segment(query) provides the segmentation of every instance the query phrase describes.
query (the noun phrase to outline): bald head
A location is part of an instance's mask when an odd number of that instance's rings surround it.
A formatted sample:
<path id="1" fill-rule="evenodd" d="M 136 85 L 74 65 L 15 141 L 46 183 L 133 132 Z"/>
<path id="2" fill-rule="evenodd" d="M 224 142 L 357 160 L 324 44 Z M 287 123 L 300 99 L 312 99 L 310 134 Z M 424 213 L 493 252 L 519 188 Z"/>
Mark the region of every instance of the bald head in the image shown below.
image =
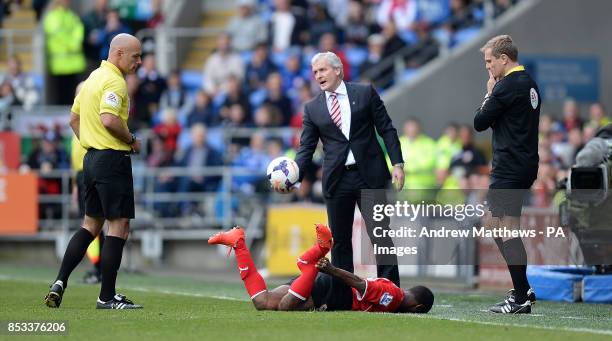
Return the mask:
<path id="1" fill-rule="evenodd" d="M 131 34 L 122 33 L 115 36 L 112 40 L 110 45 L 108 61 L 112 63 L 120 69 L 123 74 L 128 74 L 135 73 L 141 62 L 141 44 L 139 40 Z"/>
<path id="2" fill-rule="evenodd" d="M 125 33 L 120 33 L 115 36 L 111 41 L 110 46 L 110 53 L 111 53 L 119 49 L 123 49 L 134 48 L 140 49 L 140 41 L 135 36 Z"/>

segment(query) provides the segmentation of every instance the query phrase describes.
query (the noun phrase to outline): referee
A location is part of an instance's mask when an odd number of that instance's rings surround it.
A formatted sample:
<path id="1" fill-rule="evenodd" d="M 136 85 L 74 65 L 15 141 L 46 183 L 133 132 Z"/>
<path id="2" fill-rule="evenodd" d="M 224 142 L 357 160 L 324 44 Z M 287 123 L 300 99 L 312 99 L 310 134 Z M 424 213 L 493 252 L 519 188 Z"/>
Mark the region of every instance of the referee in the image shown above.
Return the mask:
<path id="1" fill-rule="evenodd" d="M 500 35 L 489 40 L 481 49 L 489 76 L 485 100 L 475 113 L 474 126 L 477 131 L 484 131 L 490 127 L 492 131 L 493 157 L 488 196 L 489 210 L 485 225 L 490 228 L 504 228 L 516 230 L 520 229 L 520 220 L 523 198 L 536 179 L 539 161 L 538 152 L 538 131 L 540 108 L 540 97 L 538 88 L 535 82 L 518 62 L 518 50 L 510 36 Z M 535 301 L 535 295 L 531 289 L 526 276 L 527 254 L 521 238 L 499 238 L 495 240 L 507 264 L 512 280 L 514 289 L 510 290 L 506 299 L 490 308 L 491 312 L 511 314 L 531 313 L 531 306 Z"/>
<path id="2" fill-rule="evenodd" d="M 76 97 L 71 110 L 70 124 L 81 144 L 87 151 L 84 160 L 83 169 L 85 192 L 85 214 L 82 226 L 73 236 L 68 245 L 57 277 L 45 299 L 45 304 L 50 307 L 59 307 L 71 273 L 82 259 L 88 246 L 99 233 L 105 221 L 108 220 L 108 231 L 101 254 L 101 269 L 102 277 L 101 290 L 96 304 L 96 309 L 128 309 L 143 308 L 121 295 L 115 293 L 115 285 L 117 272 L 121 262 L 123 248 L 129 232 L 129 220 L 134 217 L 134 196 L 130 152 L 138 153 L 140 149 L 140 143 L 127 128 L 128 110 L 128 99 L 125 75 L 135 73 L 141 62 L 141 44 L 136 37 L 126 34 L 119 34 L 111 40 L 108 60 L 102 61 L 99 68 L 93 71 L 85 82 L 82 89 Z"/>

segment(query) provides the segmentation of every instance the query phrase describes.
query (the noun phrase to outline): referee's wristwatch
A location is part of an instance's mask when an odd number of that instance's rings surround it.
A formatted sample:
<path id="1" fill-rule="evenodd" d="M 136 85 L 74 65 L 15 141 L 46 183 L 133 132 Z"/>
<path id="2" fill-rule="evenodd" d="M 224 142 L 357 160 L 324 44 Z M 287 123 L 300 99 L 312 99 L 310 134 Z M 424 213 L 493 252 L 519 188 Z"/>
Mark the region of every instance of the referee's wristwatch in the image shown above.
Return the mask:
<path id="1" fill-rule="evenodd" d="M 403 162 L 401 163 L 397 163 L 392 166 L 397 167 L 398 167 L 402 169 L 404 169 L 404 164 Z"/>
<path id="2" fill-rule="evenodd" d="M 134 144 L 136 140 L 136 137 L 132 132 L 131 136 L 131 140 L 128 144 L 128 145 L 132 145 Z"/>

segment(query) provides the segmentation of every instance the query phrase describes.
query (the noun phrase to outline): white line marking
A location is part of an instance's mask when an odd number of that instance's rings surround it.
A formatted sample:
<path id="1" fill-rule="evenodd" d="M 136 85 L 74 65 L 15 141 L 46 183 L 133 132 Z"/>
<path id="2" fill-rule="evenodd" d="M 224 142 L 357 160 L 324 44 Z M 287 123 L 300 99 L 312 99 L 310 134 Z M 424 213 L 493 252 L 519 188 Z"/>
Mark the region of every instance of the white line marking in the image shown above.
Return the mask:
<path id="1" fill-rule="evenodd" d="M 519 324 L 515 323 L 501 323 L 497 322 L 477 321 L 455 318 L 439 318 L 454 321 L 481 324 L 488 325 L 501 326 L 508 327 L 508 326 L 528 328 L 549 330 L 558 331 L 584 332 L 589 333 L 607 335 L 612 335 L 612 330 L 601 330 L 585 328 L 578 328 L 558 327 L 540 326 Z M 407 314 L 402 314 L 405 316 L 410 316 Z M 438 318 L 435 315 L 431 317 Z"/>

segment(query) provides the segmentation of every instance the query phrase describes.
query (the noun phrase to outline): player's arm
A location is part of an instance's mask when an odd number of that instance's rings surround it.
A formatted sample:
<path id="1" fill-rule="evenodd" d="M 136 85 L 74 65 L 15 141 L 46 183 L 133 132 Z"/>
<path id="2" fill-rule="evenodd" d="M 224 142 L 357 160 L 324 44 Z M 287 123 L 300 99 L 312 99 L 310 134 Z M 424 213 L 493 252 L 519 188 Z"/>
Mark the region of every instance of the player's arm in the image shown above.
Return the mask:
<path id="1" fill-rule="evenodd" d="M 79 138 L 80 140 L 80 115 L 76 114 L 75 112 L 71 112 L 70 119 L 70 126 L 72 129 L 78 140 Z"/>
<path id="2" fill-rule="evenodd" d="M 360 295 L 363 295 L 367 287 L 367 282 L 363 279 L 350 272 L 338 268 L 332 265 L 328 259 L 324 257 L 317 262 L 316 267 L 322 272 L 335 277 L 339 279 L 344 283 L 349 286 L 354 288 L 358 291 Z"/>
<path id="3" fill-rule="evenodd" d="M 300 140 L 300 145 L 297 152 L 295 160 L 298 165 L 300 171 L 299 178 L 301 182 L 304 176 L 304 171 L 312 161 L 312 158 L 320 137 L 320 133 L 317 126 L 311 121 L 308 106 L 305 105 L 303 117 L 303 128 Z"/>

